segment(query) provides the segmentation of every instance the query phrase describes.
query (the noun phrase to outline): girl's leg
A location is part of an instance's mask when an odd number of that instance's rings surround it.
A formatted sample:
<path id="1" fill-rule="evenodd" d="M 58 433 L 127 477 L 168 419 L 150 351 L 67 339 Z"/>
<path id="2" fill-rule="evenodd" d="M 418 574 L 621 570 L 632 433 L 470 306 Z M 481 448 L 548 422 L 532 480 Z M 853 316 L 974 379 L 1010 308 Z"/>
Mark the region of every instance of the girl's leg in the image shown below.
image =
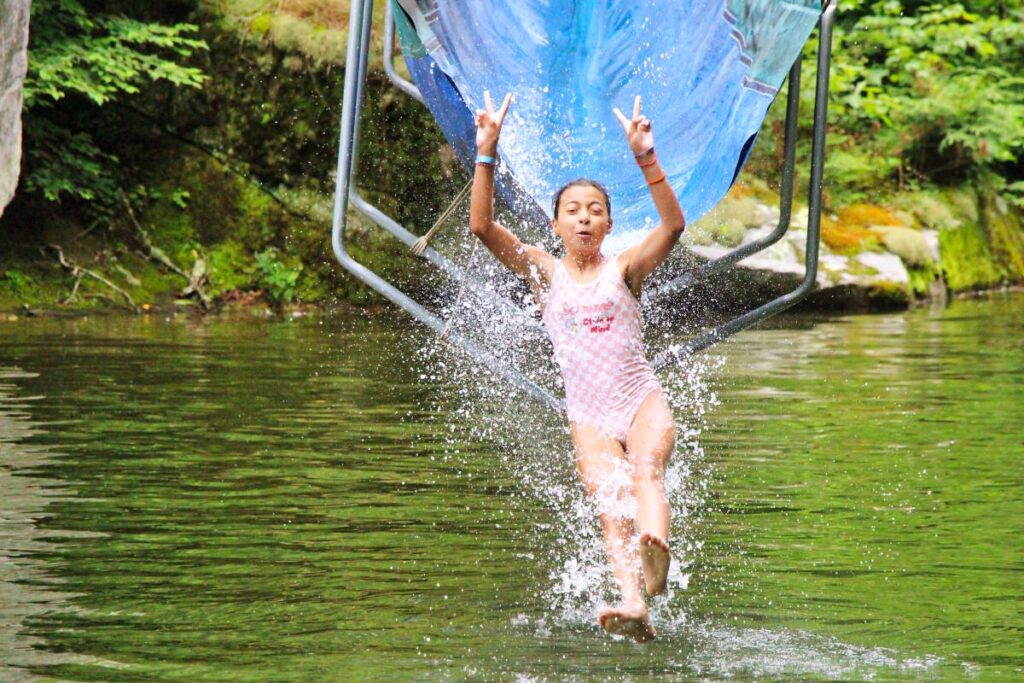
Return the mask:
<path id="1" fill-rule="evenodd" d="M 650 595 L 657 595 L 665 591 L 670 560 L 668 541 L 670 512 L 664 485 L 664 476 L 668 461 L 674 447 L 675 427 L 671 410 L 662 392 L 656 391 L 646 397 L 627 434 L 626 453 L 634 469 L 634 493 L 638 506 L 636 522 L 640 532 L 639 551 L 646 589 Z"/>
<path id="2" fill-rule="evenodd" d="M 632 517 L 632 486 L 626 474 L 628 465 L 621 445 L 617 440 L 606 437 L 598 428 L 573 423 L 570 427 L 576 451 L 577 468 L 589 496 L 596 502 L 604 533 L 607 556 L 620 590 L 622 604 L 601 611 L 598 619 L 601 626 L 612 633 L 626 635 L 637 640 L 648 640 L 654 637 L 654 631 L 649 621 L 647 610 L 639 585 L 638 559 L 631 541 L 635 532 Z"/>

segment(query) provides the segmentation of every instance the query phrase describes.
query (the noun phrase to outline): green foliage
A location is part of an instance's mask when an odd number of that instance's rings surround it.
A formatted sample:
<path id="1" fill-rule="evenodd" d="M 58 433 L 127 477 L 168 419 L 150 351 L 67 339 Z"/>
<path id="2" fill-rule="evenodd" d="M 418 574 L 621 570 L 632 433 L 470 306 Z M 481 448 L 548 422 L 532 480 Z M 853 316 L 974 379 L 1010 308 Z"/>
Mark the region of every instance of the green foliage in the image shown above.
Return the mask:
<path id="1" fill-rule="evenodd" d="M 44 118 L 32 118 L 27 121 L 28 140 L 32 142 L 26 153 L 29 166 L 24 182 L 24 190 L 41 194 L 46 200 L 56 202 L 65 196 L 84 201 L 94 201 L 103 206 L 112 206 L 118 200 L 118 186 L 110 170 L 118 161 L 116 156 L 100 151 L 89 133 L 81 132 L 75 133 Z"/>
<path id="2" fill-rule="evenodd" d="M 199 87 L 206 78 L 200 69 L 183 63 L 197 51 L 207 48 L 204 42 L 192 36 L 198 27 L 186 23 L 164 24 L 137 20 L 117 12 L 103 13 L 92 11 L 80 0 L 35 0 L 32 4 L 28 70 L 24 85 L 26 115 L 26 164 L 25 189 L 54 202 L 66 197 L 94 205 L 101 212 L 110 211 L 118 199 L 117 156 L 103 149 L 93 135 L 95 108 L 141 92 L 145 86 L 162 82 L 177 87 Z"/>
<path id="3" fill-rule="evenodd" d="M 981 210 L 982 224 L 994 258 L 1001 268 L 1005 280 L 1019 282 L 1024 281 L 1024 227 L 1019 212 L 1013 211 L 1001 193 L 991 192 L 982 195 Z"/>
<path id="4" fill-rule="evenodd" d="M 1005 177 L 1008 198 L 1024 203 L 1024 14 L 1020 2 L 931 3 L 908 0 L 847 0 L 840 2 L 833 40 L 826 175 L 831 206 L 840 206 L 902 191 L 965 183 L 992 172 Z M 776 173 L 781 164 L 783 106 L 777 103 L 770 111 L 767 126 L 751 164 L 754 171 Z M 815 84 L 811 72 L 818 41 L 812 39 L 806 47 L 801 92 L 801 140 L 809 139 Z M 801 164 L 809 159 L 809 144 L 800 145 Z"/>
<path id="5" fill-rule="evenodd" d="M 973 222 L 956 229 L 939 232 L 942 260 L 942 269 L 947 283 L 951 290 L 960 291 L 996 285 L 1003 281 L 1003 272 L 995 262 L 982 229 Z"/>
<path id="6" fill-rule="evenodd" d="M 279 251 L 272 247 L 257 254 L 255 258 L 255 263 L 258 285 L 263 288 L 274 303 L 279 304 L 291 303 L 295 297 L 298 282 L 303 266 L 297 263 L 290 265 L 284 262 L 280 257 Z"/>
<path id="7" fill-rule="evenodd" d="M 96 105 L 102 105 L 121 95 L 138 93 L 144 84 L 164 80 L 175 85 L 197 87 L 206 79 L 199 69 L 178 63 L 196 51 L 207 47 L 203 41 L 190 37 L 198 28 L 191 24 L 164 25 L 139 21 L 117 14 L 99 14 L 88 12 L 78 0 L 34 0 L 31 13 L 32 39 L 30 46 L 30 63 L 25 82 L 25 104 L 28 108 L 57 101 L 72 93 L 83 95 Z"/>
<path id="8" fill-rule="evenodd" d="M 832 165 L 841 182 L 898 177 L 930 180 L 1018 161 L 1024 149 L 1024 31 L 1019 8 L 1005 18 L 994 12 L 971 12 L 959 3 L 926 5 L 890 0 L 842 3 L 843 15 L 834 48 L 837 66 L 832 79 L 832 112 L 846 136 Z M 871 163 L 854 164 L 850 157 Z M 853 175 L 845 173 L 852 165 Z"/>
<path id="9" fill-rule="evenodd" d="M 216 297 L 235 290 L 244 290 L 251 286 L 253 279 L 253 268 L 251 260 L 242 246 L 235 241 L 228 241 L 217 245 L 209 251 L 207 257 L 210 274 L 210 294 Z"/>
<path id="10" fill-rule="evenodd" d="M 21 297 L 33 293 L 36 288 L 36 284 L 33 278 L 29 275 L 17 269 L 9 269 L 0 274 L 0 284 L 9 291 L 16 297 Z"/>
<path id="11" fill-rule="evenodd" d="M 922 297 L 928 295 L 931 290 L 932 283 L 941 277 L 942 273 L 941 269 L 937 263 L 933 261 L 928 261 L 921 265 L 916 265 L 908 264 L 907 269 L 911 290 L 917 296 Z"/>

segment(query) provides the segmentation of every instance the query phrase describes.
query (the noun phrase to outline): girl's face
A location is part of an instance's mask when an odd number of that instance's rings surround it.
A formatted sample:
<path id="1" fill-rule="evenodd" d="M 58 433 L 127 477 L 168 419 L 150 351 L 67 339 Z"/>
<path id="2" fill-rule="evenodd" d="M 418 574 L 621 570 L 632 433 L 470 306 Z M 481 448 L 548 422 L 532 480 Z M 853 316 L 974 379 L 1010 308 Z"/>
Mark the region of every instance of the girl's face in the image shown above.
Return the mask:
<path id="1" fill-rule="evenodd" d="M 586 255 L 599 251 L 602 241 L 611 230 L 612 223 L 605 198 L 601 191 L 589 184 L 568 187 L 562 194 L 558 208 L 558 216 L 552 220 L 553 230 L 563 241 L 568 252 Z"/>

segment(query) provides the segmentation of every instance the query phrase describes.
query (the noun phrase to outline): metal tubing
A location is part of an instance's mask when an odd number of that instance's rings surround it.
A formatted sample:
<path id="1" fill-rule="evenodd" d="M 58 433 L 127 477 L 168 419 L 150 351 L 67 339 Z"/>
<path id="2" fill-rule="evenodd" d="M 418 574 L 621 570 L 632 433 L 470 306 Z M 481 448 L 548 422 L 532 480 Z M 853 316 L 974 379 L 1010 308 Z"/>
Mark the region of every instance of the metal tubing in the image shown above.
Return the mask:
<path id="1" fill-rule="evenodd" d="M 355 112 L 355 105 L 358 98 L 358 61 L 359 57 L 358 42 L 354 37 L 360 35 L 363 19 L 364 3 L 356 1 L 350 4 L 349 38 L 346 54 L 345 76 L 340 124 L 338 158 L 336 169 L 336 181 L 332 222 L 332 248 L 336 257 L 345 266 L 348 256 L 344 246 L 344 236 L 352 163 L 352 122 Z"/>
<path id="2" fill-rule="evenodd" d="M 358 78 L 359 90 L 355 112 L 352 151 L 352 169 L 350 173 L 354 176 L 358 169 L 358 153 L 366 78 L 369 60 L 372 22 L 372 12 L 367 10 L 360 35 L 360 55 Z M 349 186 L 349 200 L 355 208 L 410 248 L 415 244 L 418 238 L 398 223 L 362 197 L 350 181 Z M 429 246 L 424 252 L 424 257 L 451 277 L 460 280 L 466 277 L 465 272 L 445 257 Z M 499 305 L 504 312 L 520 318 L 526 325 L 539 327 L 540 323 L 503 297 L 497 297 Z M 391 10 L 391 0 L 386 0 L 386 9 Z M 387 57 L 388 53 L 385 47 L 385 64 L 389 61 Z M 393 22 L 389 22 L 385 25 L 393 26 Z"/>
<path id="3" fill-rule="evenodd" d="M 415 239 L 410 233 L 359 196 L 352 184 L 360 122 L 359 114 L 364 95 L 373 0 L 363 0 L 352 5 L 340 134 L 334 209 L 332 217 L 332 248 L 340 264 L 356 277 L 438 333 L 444 330 L 443 321 L 396 288 L 354 260 L 345 249 L 344 238 L 348 205 L 351 199 L 355 207 L 407 244 Z M 796 303 L 812 289 L 816 279 L 819 239 L 830 45 L 835 3 L 830 2 L 821 16 L 809 203 L 809 213 L 805 278 L 796 290 L 731 321 L 688 343 L 671 347 L 657 356 L 653 364 L 656 369 L 681 360 L 687 355 L 698 351 Z M 477 361 L 520 388 L 530 397 L 556 410 L 563 410 L 563 404 L 519 372 L 496 358 L 487 350 L 458 334 L 449 332 L 447 336 Z M 787 141 L 779 225 L 773 233 L 759 241 L 772 240 L 751 250 L 755 251 L 777 240 L 788 226 L 792 196 L 792 167 L 790 142 L 795 131 L 795 109 L 793 101 L 798 91 L 799 67 L 798 61 L 791 70 L 790 91 L 787 103 L 786 134 Z M 737 261 L 747 254 L 725 263 L 736 254 L 730 253 L 705 266 L 701 272 L 712 272 Z M 458 270 L 441 255 L 429 249 L 436 256 L 430 261 L 449 272 Z"/>
<path id="4" fill-rule="evenodd" d="M 716 259 L 710 261 L 682 274 L 643 297 L 643 302 L 646 304 L 681 290 L 742 260 L 752 254 L 760 251 L 779 241 L 788 230 L 791 218 L 795 171 L 795 157 L 802 54 L 795 61 L 788 75 L 787 101 L 784 131 L 784 148 L 783 171 L 780 199 L 780 214 L 778 223 L 773 231 L 763 237 L 741 246 Z"/>
<path id="5" fill-rule="evenodd" d="M 656 370 L 681 361 L 691 354 L 704 349 L 770 316 L 778 313 L 796 304 L 811 291 L 816 281 L 819 243 L 826 127 L 832 27 L 837 2 L 830 2 L 820 19 L 819 42 L 810 181 L 808 191 L 808 221 L 805 275 L 800 285 L 793 291 L 724 324 L 697 338 L 683 344 L 675 345 L 658 354 L 652 364 Z"/>
<path id="6" fill-rule="evenodd" d="M 353 187 L 349 193 L 349 198 L 354 208 L 362 213 L 379 225 L 384 230 L 410 248 L 415 244 L 418 238 L 395 220 L 385 214 L 378 208 L 369 202 Z M 439 252 L 428 246 L 423 255 L 431 263 L 455 278 L 461 278 L 464 272 Z"/>
<path id="7" fill-rule="evenodd" d="M 366 79 L 370 55 L 370 44 L 373 19 L 372 14 L 373 0 L 363 0 L 365 4 L 362 27 L 359 36 L 360 43 L 359 47 L 360 55 L 357 74 L 358 81 L 357 94 L 353 121 L 352 146 L 351 153 L 352 157 L 350 175 L 354 177 L 358 170 L 358 162 L 359 142 L 362 125 L 362 118 L 366 89 Z M 349 182 L 350 196 L 354 189 L 354 184 Z"/>
<path id="8" fill-rule="evenodd" d="M 352 187 L 352 179 L 355 166 L 355 151 L 359 129 L 359 107 L 363 99 L 373 1 L 352 2 L 340 131 L 334 207 L 332 218 L 332 248 L 339 263 L 350 273 L 439 334 L 445 329 L 444 322 L 405 294 L 353 259 L 346 249 L 344 242 L 348 201 L 358 196 Z M 455 332 L 448 331 L 447 338 L 459 346 L 474 359 L 502 378 L 517 386 L 533 399 L 557 411 L 563 410 L 562 403 L 521 373 L 512 368 L 472 341 Z"/>
<path id="9" fill-rule="evenodd" d="M 832 31 L 837 2 L 831 0 L 823 13 L 820 23 L 819 49 L 816 80 L 816 99 L 812 143 L 812 157 L 810 181 L 808 191 L 808 245 L 814 240 L 814 259 L 808 259 L 809 269 L 808 276 L 812 284 L 816 277 L 818 261 L 817 257 L 819 242 L 824 180 L 825 142 L 827 123 L 827 114 Z"/>
<path id="10" fill-rule="evenodd" d="M 395 25 L 394 21 L 392 0 L 386 0 L 385 13 L 384 56 L 384 67 L 386 75 L 393 84 L 412 98 L 425 105 L 425 100 L 417 86 L 397 73 L 394 67 Z"/>
<path id="11" fill-rule="evenodd" d="M 363 197 L 356 188 L 352 187 L 349 192 L 349 200 L 354 208 L 373 221 L 380 227 L 410 248 L 415 244 L 418 238 L 401 225 Z M 428 246 L 421 256 L 454 279 L 460 280 L 468 276 L 465 271 L 453 263 L 443 255 Z M 504 312 L 520 319 L 526 326 L 541 328 L 541 323 L 504 297 L 496 296 L 495 300 Z"/>

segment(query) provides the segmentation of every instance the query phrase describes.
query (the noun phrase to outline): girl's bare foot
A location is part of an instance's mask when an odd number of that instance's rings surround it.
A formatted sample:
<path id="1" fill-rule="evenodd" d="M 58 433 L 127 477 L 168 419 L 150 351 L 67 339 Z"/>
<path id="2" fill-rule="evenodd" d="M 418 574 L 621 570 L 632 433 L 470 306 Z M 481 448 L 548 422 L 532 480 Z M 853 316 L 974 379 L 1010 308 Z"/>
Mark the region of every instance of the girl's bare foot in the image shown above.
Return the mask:
<path id="1" fill-rule="evenodd" d="M 655 631 L 649 620 L 646 607 L 642 603 L 636 606 L 626 605 L 603 609 L 598 615 L 598 624 L 610 634 L 625 636 L 639 642 L 647 642 L 655 638 Z"/>
<path id="2" fill-rule="evenodd" d="M 667 579 L 671 558 L 667 542 L 658 536 L 645 531 L 640 535 L 638 548 L 646 589 L 649 595 L 655 596 L 665 592 L 667 585 Z"/>

